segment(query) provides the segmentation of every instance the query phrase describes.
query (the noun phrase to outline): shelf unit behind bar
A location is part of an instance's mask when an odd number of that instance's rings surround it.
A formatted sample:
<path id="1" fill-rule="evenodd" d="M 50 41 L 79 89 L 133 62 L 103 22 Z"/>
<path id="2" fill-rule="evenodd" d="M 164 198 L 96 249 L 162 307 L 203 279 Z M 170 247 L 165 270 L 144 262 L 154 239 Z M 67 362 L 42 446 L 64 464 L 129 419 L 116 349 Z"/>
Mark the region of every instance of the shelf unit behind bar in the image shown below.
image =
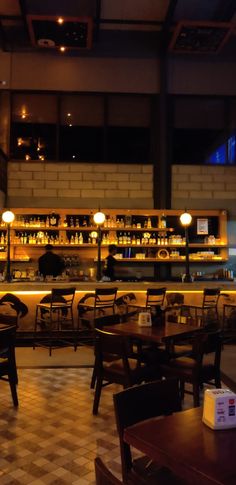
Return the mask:
<path id="1" fill-rule="evenodd" d="M 169 263 L 173 264 L 184 263 L 185 259 L 185 251 L 184 228 L 180 225 L 179 216 L 184 211 L 171 209 L 149 210 L 145 209 L 141 210 L 105 209 L 106 221 L 101 229 L 102 235 L 102 260 L 107 256 L 109 244 L 116 244 L 119 261 L 123 263 L 138 263 L 142 265 L 153 263 Z M 44 251 L 45 244 L 52 243 L 57 251 L 69 258 L 68 254 L 73 255 L 77 254 L 80 261 L 87 260 L 90 265 L 96 261 L 97 253 L 97 227 L 93 222 L 93 215 L 97 210 L 85 209 L 63 209 L 13 208 L 16 218 L 11 227 L 11 262 L 18 262 L 35 264 L 40 256 Z M 194 222 L 189 229 L 189 246 L 191 263 L 225 263 L 228 259 L 227 214 L 226 210 L 190 210 Z M 0 232 L 0 261 L 5 260 L 6 246 L 6 227 L 1 223 Z M 204 223 L 206 234 L 198 234 L 199 221 Z M 160 225 L 166 223 L 166 228 Z"/>

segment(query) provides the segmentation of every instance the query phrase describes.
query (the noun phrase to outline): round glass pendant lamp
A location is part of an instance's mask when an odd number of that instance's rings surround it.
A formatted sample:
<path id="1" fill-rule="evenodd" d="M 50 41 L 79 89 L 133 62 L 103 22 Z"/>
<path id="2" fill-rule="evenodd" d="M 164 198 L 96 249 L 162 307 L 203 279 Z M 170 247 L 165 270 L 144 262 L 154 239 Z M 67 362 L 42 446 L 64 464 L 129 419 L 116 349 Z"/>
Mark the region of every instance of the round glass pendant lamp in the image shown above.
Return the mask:
<path id="1" fill-rule="evenodd" d="M 8 211 L 3 212 L 2 216 L 2 220 L 7 224 L 9 224 L 13 222 L 15 218 L 15 214 L 11 211 L 7 210 Z"/>
<path id="2" fill-rule="evenodd" d="M 93 217 L 95 224 L 100 225 L 102 225 L 104 223 L 105 219 L 105 214 L 103 212 L 99 211 L 95 213 Z"/>

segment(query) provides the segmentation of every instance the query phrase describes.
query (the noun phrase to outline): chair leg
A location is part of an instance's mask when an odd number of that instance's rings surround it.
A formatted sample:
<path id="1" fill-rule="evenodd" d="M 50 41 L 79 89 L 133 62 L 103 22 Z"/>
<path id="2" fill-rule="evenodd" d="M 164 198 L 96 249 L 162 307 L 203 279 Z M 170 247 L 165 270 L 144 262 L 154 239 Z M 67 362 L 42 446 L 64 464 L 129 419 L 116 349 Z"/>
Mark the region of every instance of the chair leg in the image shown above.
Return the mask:
<path id="1" fill-rule="evenodd" d="M 18 400 L 16 384 L 14 375 L 9 375 L 9 381 L 11 392 L 13 403 L 16 408 L 18 405 Z"/>
<path id="2" fill-rule="evenodd" d="M 220 388 L 222 387 L 221 384 L 221 378 L 220 374 L 217 374 L 215 378 L 215 386 L 216 388 Z"/>
<path id="3" fill-rule="evenodd" d="M 96 376 L 95 367 L 94 367 L 91 379 L 90 388 L 93 389 L 95 388 L 96 380 Z"/>
<path id="4" fill-rule="evenodd" d="M 199 392 L 199 383 L 195 383 L 197 382 L 193 383 L 193 393 L 194 407 L 199 407 L 200 403 Z"/>
<path id="5" fill-rule="evenodd" d="M 180 392 L 181 400 L 184 400 L 185 388 L 185 382 L 181 380 L 180 383 Z"/>
<path id="6" fill-rule="evenodd" d="M 93 407 L 93 415 L 97 415 L 98 413 L 99 404 L 100 400 L 102 385 L 102 380 L 99 376 L 99 378 L 97 378 L 96 383 L 95 393 Z"/>

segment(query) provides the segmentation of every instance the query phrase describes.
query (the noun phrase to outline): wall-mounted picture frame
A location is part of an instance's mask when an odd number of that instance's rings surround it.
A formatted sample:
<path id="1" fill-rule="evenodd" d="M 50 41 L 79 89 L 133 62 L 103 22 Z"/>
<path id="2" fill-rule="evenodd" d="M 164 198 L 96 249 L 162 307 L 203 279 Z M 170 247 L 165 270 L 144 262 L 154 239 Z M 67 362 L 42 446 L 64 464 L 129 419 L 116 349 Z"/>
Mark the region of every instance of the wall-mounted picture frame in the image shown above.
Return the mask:
<path id="1" fill-rule="evenodd" d="M 200 235 L 208 235 L 208 219 L 206 218 L 198 218 L 197 221 L 197 234 Z"/>

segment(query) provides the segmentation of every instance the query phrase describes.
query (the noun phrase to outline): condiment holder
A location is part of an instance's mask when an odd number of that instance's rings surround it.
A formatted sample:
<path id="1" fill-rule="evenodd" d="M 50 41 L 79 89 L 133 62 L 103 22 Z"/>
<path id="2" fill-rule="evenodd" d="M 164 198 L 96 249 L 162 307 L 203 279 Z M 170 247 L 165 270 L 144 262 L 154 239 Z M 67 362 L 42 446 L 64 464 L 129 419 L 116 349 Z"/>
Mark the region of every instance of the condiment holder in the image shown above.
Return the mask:
<path id="1" fill-rule="evenodd" d="M 148 327 L 152 326 L 151 312 L 140 312 L 138 316 L 138 324 L 139 326 Z"/>
<path id="2" fill-rule="evenodd" d="M 202 420 L 206 425 L 215 430 L 232 428 L 236 427 L 236 395 L 231 390 L 227 389 L 212 389 L 214 390 L 207 389 L 204 394 L 203 412 L 203 416 Z"/>

